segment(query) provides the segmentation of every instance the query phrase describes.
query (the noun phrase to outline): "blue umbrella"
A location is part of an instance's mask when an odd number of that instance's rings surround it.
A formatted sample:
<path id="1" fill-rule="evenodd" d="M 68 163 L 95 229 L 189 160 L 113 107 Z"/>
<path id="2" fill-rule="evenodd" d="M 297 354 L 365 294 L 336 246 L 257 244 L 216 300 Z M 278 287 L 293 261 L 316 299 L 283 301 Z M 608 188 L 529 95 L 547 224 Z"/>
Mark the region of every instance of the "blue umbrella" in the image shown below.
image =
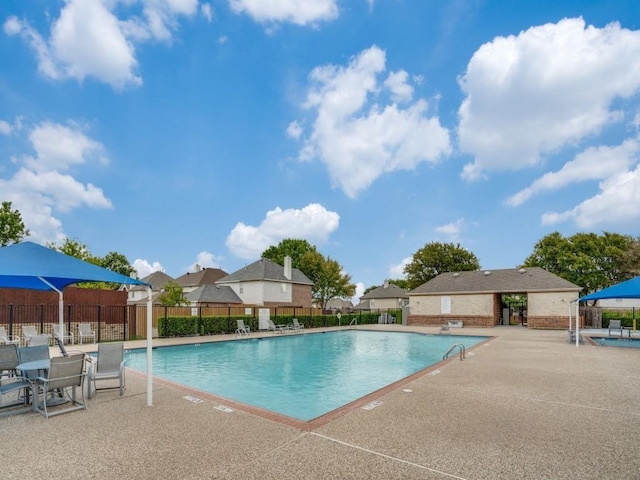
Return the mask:
<path id="1" fill-rule="evenodd" d="M 66 286 L 81 282 L 105 282 L 123 284 L 146 285 L 149 297 L 149 303 L 147 311 L 148 392 L 147 390 L 148 405 L 152 405 L 151 364 L 151 290 L 150 285 L 140 280 L 129 277 L 67 255 L 31 242 L 24 242 L 0 248 L 0 287 L 42 290 L 53 290 L 59 292 L 59 311 L 60 333 L 64 335 L 63 306 L 63 295 L 62 291 Z"/>

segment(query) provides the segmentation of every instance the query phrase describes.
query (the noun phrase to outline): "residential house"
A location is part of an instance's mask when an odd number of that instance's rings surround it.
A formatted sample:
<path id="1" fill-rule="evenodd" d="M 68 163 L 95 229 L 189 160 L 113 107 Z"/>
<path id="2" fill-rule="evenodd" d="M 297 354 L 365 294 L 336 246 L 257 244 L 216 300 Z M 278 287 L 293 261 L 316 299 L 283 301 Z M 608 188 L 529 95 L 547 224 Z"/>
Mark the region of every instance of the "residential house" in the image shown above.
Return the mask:
<path id="1" fill-rule="evenodd" d="M 157 298 L 164 290 L 165 285 L 170 281 L 174 280 L 172 277 L 161 271 L 155 271 L 141 280 L 151 285 L 152 293 L 152 300 L 155 304 Z M 148 300 L 147 286 L 133 285 L 127 288 L 128 292 L 128 297 L 127 304 L 146 304 Z"/>
<path id="2" fill-rule="evenodd" d="M 185 295 L 191 306 L 213 307 L 235 305 L 241 305 L 242 301 L 230 286 L 223 285 L 202 285 Z"/>
<path id="3" fill-rule="evenodd" d="M 285 257 L 284 266 L 279 265 L 273 261 L 263 258 L 239 270 L 216 281 L 216 285 L 230 287 L 241 300 L 243 304 L 262 306 L 284 306 L 311 307 L 312 301 L 312 290 L 313 282 L 297 268 L 292 268 L 291 257 Z"/>
<path id="4" fill-rule="evenodd" d="M 398 309 L 409 303 L 409 298 L 407 290 L 385 280 L 382 286 L 376 288 L 368 292 L 364 295 L 360 297 L 360 303 L 356 308 L 370 310 L 379 310 Z"/>
<path id="5" fill-rule="evenodd" d="M 218 268 L 202 267 L 196 264 L 193 272 L 189 272 L 179 277 L 174 281 L 179 285 L 183 287 L 183 292 L 185 295 L 195 290 L 202 285 L 214 285 L 220 279 L 228 275 L 225 271 Z"/>

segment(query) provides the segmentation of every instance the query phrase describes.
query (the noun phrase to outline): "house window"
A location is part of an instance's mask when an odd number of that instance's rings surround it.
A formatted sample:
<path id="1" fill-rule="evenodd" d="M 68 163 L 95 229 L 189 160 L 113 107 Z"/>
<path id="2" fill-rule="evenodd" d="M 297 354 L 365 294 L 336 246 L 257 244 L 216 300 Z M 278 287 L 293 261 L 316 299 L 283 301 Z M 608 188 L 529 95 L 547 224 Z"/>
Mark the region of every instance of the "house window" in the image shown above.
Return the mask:
<path id="1" fill-rule="evenodd" d="M 287 291 L 287 283 L 281 283 L 281 289 L 282 293 L 286 293 Z"/>
<path id="2" fill-rule="evenodd" d="M 243 292 L 243 286 L 240 282 L 239 287 L 239 293 L 242 294 Z"/>

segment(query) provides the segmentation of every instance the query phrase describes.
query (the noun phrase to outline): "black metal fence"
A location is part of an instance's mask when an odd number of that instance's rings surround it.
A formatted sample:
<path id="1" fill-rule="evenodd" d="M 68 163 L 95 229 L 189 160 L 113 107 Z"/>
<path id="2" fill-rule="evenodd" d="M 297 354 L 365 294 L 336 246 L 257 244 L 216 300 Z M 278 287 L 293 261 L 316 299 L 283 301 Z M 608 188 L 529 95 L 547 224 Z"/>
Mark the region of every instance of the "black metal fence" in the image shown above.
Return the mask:
<path id="1" fill-rule="evenodd" d="M 236 328 L 236 319 L 243 319 L 250 327 L 252 331 L 259 330 L 259 319 L 267 310 L 270 318 L 275 324 L 290 323 L 295 317 L 308 328 L 370 324 L 378 323 L 380 315 L 388 313 L 396 318 L 397 324 L 402 322 L 402 310 L 357 310 L 348 312 L 324 311 L 315 308 L 282 306 L 262 307 L 253 306 L 203 307 L 168 307 L 155 304 L 152 308 L 152 326 L 154 335 L 171 336 L 233 333 Z M 147 305 L 110 306 L 96 305 L 63 305 L 65 332 L 71 332 L 77 342 L 79 324 L 89 324 L 95 333 L 96 342 L 119 341 L 145 338 L 147 334 Z M 39 333 L 53 335 L 53 326 L 59 324 L 59 305 L 32 305 L 0 304 L 0 326 L 4 326 L 8 334 L 18 336 L 24 341 L 23 326 L 34 326 Z M 173 325 L 188 324 L 188 328 L 159 329 L 170 321 Z"/>

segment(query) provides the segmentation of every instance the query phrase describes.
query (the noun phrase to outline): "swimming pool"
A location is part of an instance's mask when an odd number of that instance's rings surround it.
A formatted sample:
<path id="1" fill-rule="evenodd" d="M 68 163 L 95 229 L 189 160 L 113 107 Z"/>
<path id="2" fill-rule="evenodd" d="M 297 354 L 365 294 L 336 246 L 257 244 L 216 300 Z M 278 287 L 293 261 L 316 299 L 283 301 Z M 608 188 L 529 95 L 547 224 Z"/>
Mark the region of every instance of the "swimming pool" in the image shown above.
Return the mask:
<path id="1" fill-rule="evenodd" d="M 252 339 L 155 348 L 153 352 L 153 371 L 155 376 L 233 400 L 272 411 L 300 420 L 309 421 L 441 361 L 443 355 L 455 343 L 461 343 L 467 348 L 485 340 L 490 337 L 434 335 L 400 332 L 379 332 L 354 330 L 277 336 Z M 146 350 L 140 349 L 127 351 L 127 367 L 146 372 Z"/>
<path id="2" fill-rule="evenodd" d="M 630 348 L 640 348 L 640 339 L 632 338 L 617 338 L 595 337 L 590 338 L 597 344 L 601 346 L 615 347 Z"/>

